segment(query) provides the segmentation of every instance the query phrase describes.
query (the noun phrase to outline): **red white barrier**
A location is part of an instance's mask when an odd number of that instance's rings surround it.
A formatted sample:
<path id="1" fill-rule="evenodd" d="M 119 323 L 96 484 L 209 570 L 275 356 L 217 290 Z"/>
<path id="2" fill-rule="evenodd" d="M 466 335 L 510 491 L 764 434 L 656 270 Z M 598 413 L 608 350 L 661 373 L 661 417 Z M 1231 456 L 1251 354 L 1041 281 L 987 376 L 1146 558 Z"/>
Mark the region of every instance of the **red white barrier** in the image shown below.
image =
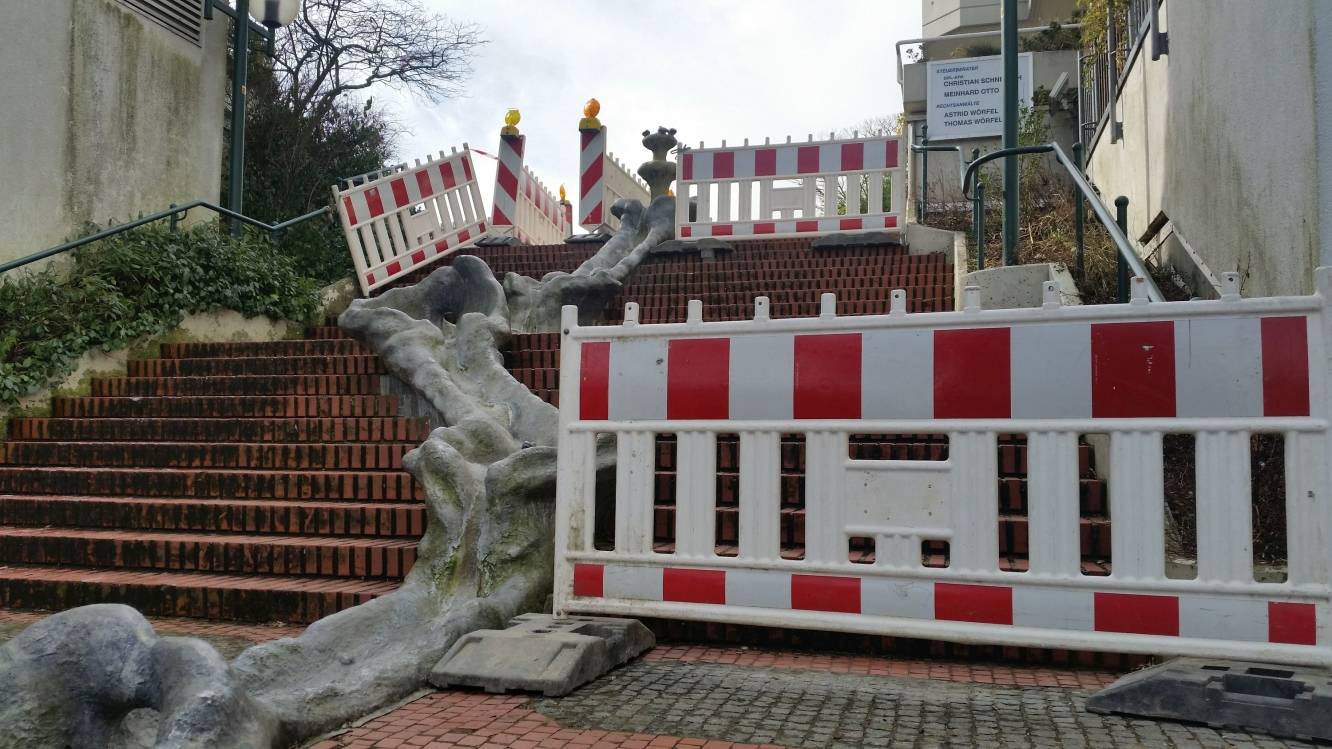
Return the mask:
<path id="1" fill-rule="evenodd" d="M 610 211 L 615 202 L 623 198 L 637 199 L 646 206 L 651 201 L 647 185 L 607 151 L 607 130 L 604 126 L 597 129 L 580 129 L 581 144 L 580 156 L 579 224 L 589 232 L 618 230 L 620 222 Z"/>
<path id="2" fill-rule="evenodd" d="M 525 135 L 501 135 L 493 204 L 492 235 L 515 237 L 525 244 L 537 245 L 562 243 L 571 233 L 572 228 L 558 198 L 536 178 L 524 164 Z"/>
<path id="3" fill-rule="evenodd" d="M 682 239 L 727 236 L 803 236 L 843 232 L 900 230 L 905 220 L 905 189 L 903 141 L 896 137 L 834 139 L 816 142 L 812 138 L 806 143 L 770 144 L 734 147 L 686 149 L 678 155 L 676 212 L 677 236 Z M 691 200 L 696 202 L 696 217 L 690 218 Z"/>
<path id="4" fill-rule="evenodd" d="M 1149 304 L 1139 288 L 1131 305 L 1061 307 L 1054 284 L 1046 284 L 1044 309 L 980 311 L 972 298 L 965 311 L 907 315 L 905 292 L 893 291 L 891 315 L 838 318 L 829 294 L 818 318 L 771 320 L 762 297 L 750 322 L 703 322 L 701 302 L 691 301 L 686 324 L 642 325 L 631 302 L 620 326 L 580 327 L 575 308 L 566 307 L 563 322 L 555 611 L 689 619 L 1022 646 L 1236 658 L 1322 665 L 1332 664 L 1328 542 L 1331 538 L 1327 376 L 1332 269 L 1319 269 L 1315 296 L 1240 300 L 1234 273 L 1221 300 Z M 1287 581 L 1256 582 L 1251 537 L 1250 434 L 1275 432 L 1284 435 Z M 1168 433 L 1196 434 L 1197 578 L 1179 579 L 1166 575 L 1162 437 Z M 1086 576 L 1081 567 L 1079 435 L 1109 433 L 1111 560 L 1109 576 Z M 999 565 L 998 435 L 1027 433 L 1029 569 L 1009 572 Z M 803 560 L 781 558 L 781 438 L 791 432 L 805 435 L 805 548 Z M 739 556 L 719 557 L 715 550 L 718 434 L 739 434 Z M 946 432 L 950 457 L 943 461 L 849 459 L 850 434 Z M 676 436 L 676 545 L 667 554 L 653 549 L 656 435 L 664 432 Z M 595 549 L 595 442 L 598 433 L 616 434 L 614 550 Z M 949 543 L 948 567 L 924 567 L 921 550 L 923 541 Z M 848 560 L 851 538 L 874 539 L 873 565 Z"/>
<path id="5" fill-rule="evenodd" d="M 348 180 L 347 187 L 333 186 L 333 196 L 357 273 L 358 283 L 365 294 L 480 238 L 488 229 L 470 151 L 465 143 L 462 151 L 429 159 L 423 164 L 418 160 L 412 168 L 402 165 Z"/>

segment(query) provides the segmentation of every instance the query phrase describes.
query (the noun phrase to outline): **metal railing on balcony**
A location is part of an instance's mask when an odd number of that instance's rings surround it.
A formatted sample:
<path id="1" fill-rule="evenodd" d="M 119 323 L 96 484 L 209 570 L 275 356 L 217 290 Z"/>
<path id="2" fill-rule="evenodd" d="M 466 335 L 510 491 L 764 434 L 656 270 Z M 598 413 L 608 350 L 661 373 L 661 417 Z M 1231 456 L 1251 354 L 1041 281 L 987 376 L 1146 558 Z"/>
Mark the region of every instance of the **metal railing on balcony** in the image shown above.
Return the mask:
<path id="1" fill-rule="evenodd" d="M 1160 31 L 1159 10 L 1163 0 L 1109 0 L 1108 24 L 1103 45 L 1084 48 L 1079 55 L 1079 122 L 1083 141 L 1093 148 L 1104 128 L 1109 126 L 1110 143 L 1117 142 L 1122 134 L 1119 121 L 1115 118 L 1113 104 L 1118 98 L 1125 72 L 1130 68 L 1146 41 L 1150 39 L 1152 59 L 1157 59 L 1167 51 L 1166 35 Z"/>

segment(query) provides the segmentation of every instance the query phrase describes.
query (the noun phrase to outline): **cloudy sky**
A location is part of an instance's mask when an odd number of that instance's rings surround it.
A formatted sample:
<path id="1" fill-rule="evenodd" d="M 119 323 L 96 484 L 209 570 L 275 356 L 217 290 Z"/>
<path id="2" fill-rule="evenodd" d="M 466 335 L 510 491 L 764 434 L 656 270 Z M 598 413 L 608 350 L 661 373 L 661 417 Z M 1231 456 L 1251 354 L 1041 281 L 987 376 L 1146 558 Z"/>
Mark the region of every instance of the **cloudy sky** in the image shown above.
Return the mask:
<path id="1" fill-rule="evenodd" d="M 578 165 L 577 123 L 585 100 L 595 96 L 602 104 L 600 119 L 609 129 L 610 151 L 635 167 L 649 155 L 640 143 L 642 130 L 660 125 L 677 128 L 680 139 L 688 143 L 795 138 L 855 126 L 868 118 L 894 115 L 902 109 L 895 71 L 894 42 L 920 35 L 920 0 L 562 0 L 425 0 L 443 15 L 480 24 L 490 42 L 477 52 L 465 97 L 434 103 L 382 91 L 377 96 L 394 111 L 404 128 L 397 155 L 405 161 L 464 143 L 494 153 L 505 110 L 515 106 L 523 112 L 520 128 L 527 137 L 527 165 L 554 190 L 563 182 L 575 203 Z M 487 203 L 495 169 L 489 159 L 476 160 Z"/>

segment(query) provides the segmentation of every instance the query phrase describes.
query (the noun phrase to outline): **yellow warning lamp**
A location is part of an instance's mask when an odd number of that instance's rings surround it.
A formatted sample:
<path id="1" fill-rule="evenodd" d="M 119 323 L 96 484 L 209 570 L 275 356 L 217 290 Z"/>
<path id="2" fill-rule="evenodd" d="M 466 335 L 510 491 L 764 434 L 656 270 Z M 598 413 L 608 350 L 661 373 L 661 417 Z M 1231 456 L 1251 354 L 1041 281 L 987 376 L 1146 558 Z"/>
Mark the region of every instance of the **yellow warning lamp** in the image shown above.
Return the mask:
<path id="1" fill-rule="evenodd" d="M 668 188 L 667 193 L 666 193 L 668 197 L 670 197 L 674 198 L 675 196 L 673 190 Z"/>
<path id="2" fill-rule="evenodd" d="M 506 136 L 516 136 L 520 134 L 517 126 L 521 120 L 521 114 L 519 110 L 515 108 L 510 108 L 506 113 L 504 119 L 505 125 L 501 130 L 501 135 Z"/>
<path id="3" fill-rule="evenodd" d="M 561 184 L 559 187 L 559 199 L 561 203 L 567 202 L 567 198 L 565 185 Z"/>
<path id="4" fill-rule="evenodd" d="M 600 110 L 600 102 L 595 98 L 591 98 L 586 103 L 583 110 L 584 117 L 580 120 L 579 127 L 580 130 L 600 130 L 601 124 L 597 117 Z"/>

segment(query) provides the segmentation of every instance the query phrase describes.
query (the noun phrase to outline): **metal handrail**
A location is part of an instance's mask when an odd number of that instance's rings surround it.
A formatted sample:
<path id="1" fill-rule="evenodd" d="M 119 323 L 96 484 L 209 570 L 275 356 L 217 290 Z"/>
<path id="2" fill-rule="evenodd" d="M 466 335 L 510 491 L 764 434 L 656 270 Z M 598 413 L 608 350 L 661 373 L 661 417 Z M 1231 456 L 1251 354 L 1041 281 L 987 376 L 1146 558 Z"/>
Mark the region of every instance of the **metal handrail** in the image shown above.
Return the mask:
<path id="1" fill-rule="evenodd" d="M 1141 259 L 1133 248 L 1125 232 L 1069 156 L 1056 142 L 993 151 L 973 161 L 963 174 L 962 189 L 964 195 L 971 196 L 972 192 L 970 188 L 976 171 L 986 163 L 997 159 L 1030 154 L 1053 153 L 1057 161 L 1066 169 L 1080 194 L 1090 204 L 1095 215 L 1108 232 L 1121 258 L 1133 275 L 1144 279 L 1148 298 L 1151 302 L 1161 302 L 1165 299 Z"/>
<path id="2" fill-rule="evenodd" d="M 330 212 L 331 208 L 327 206 L 295 218 L 276 224 L 271 225 L 204 200 L 197 200 L 180 206 L 174 205 L 165 210 L 113 227 L 95 233 L 0 265 L 0 274 L 52 256 L 64 253 L 84 245 L 122 233 L 156 221 L 170 219 L 173 227 L 192 208 L 204 208 L 225 217 L 265 230 L 271 235 L 292 226 Z"/>

